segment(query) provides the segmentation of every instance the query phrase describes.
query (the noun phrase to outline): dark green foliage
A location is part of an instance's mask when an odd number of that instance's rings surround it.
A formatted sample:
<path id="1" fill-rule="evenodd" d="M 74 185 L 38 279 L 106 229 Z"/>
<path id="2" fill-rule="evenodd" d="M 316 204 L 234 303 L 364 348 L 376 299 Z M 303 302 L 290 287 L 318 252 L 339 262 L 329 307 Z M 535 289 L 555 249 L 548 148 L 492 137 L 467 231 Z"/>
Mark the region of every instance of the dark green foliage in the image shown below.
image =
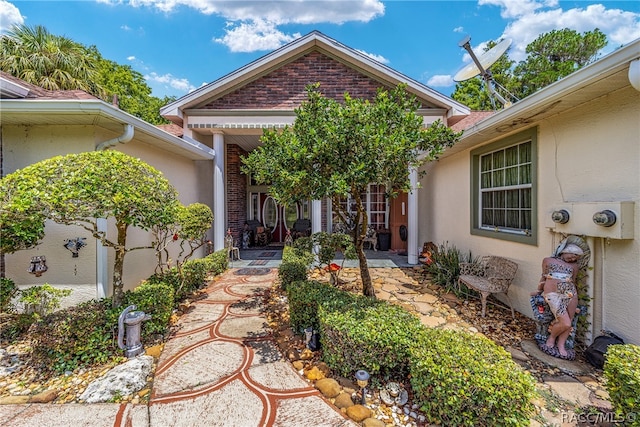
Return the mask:
<path id="1" fill-rule="evenodd" d="M 383 303 L 371 304 L 371 299 L 354 299 L 352 303 L 343 307 L 331 307 L 321 303 L 319 309 L 319 318 L 323 359 L 327 365 L 344 376 L 350 377 L 357 369 L 363 369 L 376 376 L 401 380 L 407 377 L 411 346 L 421 325 L 418 318 L 398 306 Z"/>
<path id="2" fill-rule="evenodd" d="M 39 319 L 38 315 L 34 313 L 28 314 L 20 313 L 17 314 L 8 321 L 2 323 L 0 327 L 0 342 L 5 343 L 21 338 L 29 329 L 31 325 Z"/>
<path id="3" fill-rule="evenodd" d="M 213 253 L 204 258 L 207 260 L 207 268 L 210 274 L 214 275 L 218 275 L 222 273 L 227 270 L 228 266 L 228 258 L 226 248 Z"/>
<path id="4" fill-rule="evenodd" d="M 610 400 L 618 418 L 626 421 L 628 426 L 640 426 L 640 346 L 629 344 L 622 345 L 613 345 L 608 347 L 605 360 L 604 373 L 606 380 L 606 387 L 611 399 Z"/>
<path id="5" fill-rule="evenodd" d="M 176 302 L 183 300 L 188 295 L 196 290 L 200 289 L 205 283 L 208 274 L 218 275 L 227 269 L 228 265 L 227 255 L 225 250 L 220 250 L 204 258 L 191 260 L 186 261 L 181 267 L 181 272 L 175 267 L 163 272 L 156 273 L 146 280 L 150 283 L 164 283 L 169 285 L 173 288 Z"/>
<path id="6" fill-rule="evenodd" d="M 306 280 L 309 266 L 313 261 L 313 255 L 305 250 L 298 247 L 286 247 L 283 249 L 282 262 L 279 268 L 278 273 L 283 289 L 287 289 L 293 282 Z"/>
<path id="7" fill-rule="evenodd" d="M 319 330 L 320 326 L 318 315 L 319 305 L 322 304 L 333 307 L 341 307 L 346 306 L 353 302 L 356 296 L 346 292 L 337 289 L 327 284 L 313 281 L 296 281 L 287 288 L 291 327 L 298 333 L 302 333 L 305 328 L 312 327 L 316 330 Z"/>
<path id="8" fill-rule="evenodd" d="M 12 280 L 8 278 L 0 278 L 0 312 L 4 313 L 13 312 L 14 308 L 12 301 L 16 296 L 18 292 L 18 288 Z"/>
<path id="9" fill-rule="evenodd" d="M 167 330 L 169 319 L 175 304 L 174 299 L 174 290 L 170 285 L 162 283 L 150 283 L 146 282 L 125 294 L 125 302 L 122 307 L 131 305 L 135 305 L 137 310 L 145 313 L 151 315 L 151 319 L 144 322 L 141 331 L 143 342 L 154 335 L 159 334 L 163 335 Z"/>
<path id="10" fill-rule="evenodd" d="M 412 347 L 409 360 L 410 366 L 411 384 L 415 399 L 430 422 L 442 425 L 471 426 L 529 426 L 529 418 L 534 408 L 531 402 L 535 391 L 533 378 L 513 362 L 509 354 L 502 348 L 487 338 L 457 331 L 423 328 Z"/>
<path id="11" fill-rule="evenodd" d="M 30 333 L 33 348 L 30 363 L 34 367 L 43 371 L 61 373 L 74 370 L 79 367 L 105 363 L 111 358 L 122 354 L 117 345 L 117 319 L 120 312 L 112 308 L 112 303 L 110 299 L 104 299 L 99 301 L 94 300 L 52 313 L 33 325 Z"/>
<path id="12" fill-rule="evenodd" d="M 438 250 L 432 254 L 432 263 L 426 266 L 427 271 L 432 275 L 431 282 L 442 287 L 449 292 L 453 292 L 459 296 L 468 289 L 459 289 L 458 284 L 458 278 L 460 274 L 460 268 L 459 264 L 462 262 L 473 262 L 473 258 L 470 251 L 465 257 L 454 245 L 449 246 L 448 241 L 439 245 Z"/>

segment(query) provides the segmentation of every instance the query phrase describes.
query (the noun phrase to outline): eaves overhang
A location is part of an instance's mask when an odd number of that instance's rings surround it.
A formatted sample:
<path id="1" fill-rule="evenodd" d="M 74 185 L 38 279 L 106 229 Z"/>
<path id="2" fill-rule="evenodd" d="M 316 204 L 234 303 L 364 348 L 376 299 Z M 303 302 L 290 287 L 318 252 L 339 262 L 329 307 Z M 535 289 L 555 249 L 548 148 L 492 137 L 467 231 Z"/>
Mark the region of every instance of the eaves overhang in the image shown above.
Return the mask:
<path id="1" fill-rule="evenodd" d="M 213 159 L 215 154 L 213 149 L 196 141 L 188 141 L 170 134 L 155 126 L 99 100 L 41 100 L 1 99 L 0 104 L 2 125 L 87 125 L 100 127 L 116 134 L 122 133 L 123 125 L 128 124 L 134 126 L 134 139 L 193 160 Z"/>

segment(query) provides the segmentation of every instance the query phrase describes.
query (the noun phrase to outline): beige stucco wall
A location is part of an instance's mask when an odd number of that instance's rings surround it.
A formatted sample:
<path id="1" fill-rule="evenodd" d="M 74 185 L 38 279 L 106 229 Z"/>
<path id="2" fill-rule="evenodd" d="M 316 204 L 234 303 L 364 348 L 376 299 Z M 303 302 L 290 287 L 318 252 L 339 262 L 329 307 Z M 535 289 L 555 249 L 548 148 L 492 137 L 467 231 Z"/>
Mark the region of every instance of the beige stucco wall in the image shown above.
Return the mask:
<path id="1" fill-rule="evenodd" d="M 633 239 L 619 239 L 596 237 L 586 239 L 591 244 L 593 269 L 589 272 L 595 298 L 591 311 L 594 335 L 599 334 L 601 328 L 620 334 L 627 342 L 640 343 L 640 220 L 640 97 L 631 86 L 534 125 L 538 128 L 538 194 L 537 219 L 538 241 L 536 246 L 470 235 L 470 150 L 466 150 L 428 165 L 419 195 L 420 223 L 419 242 L 432 241 L 437 244 L 447 241 L 463 251 L 471 250 L 474 256 L 492 254 L 509 258 L 519 263 L 519 270 L 510 294 L 516 310 L 530 316 L 529 293 L 535 289 L 540 272 L 542 258 L 550 255 L 563 236 L 547 227 L 549 214 L 558 206 L 566 203 L 635 201 Z M 589 230 L 593 224 L 575 225 L 575 230 Z"/>
<path id="2" fill-rule="evenodd" d="M 41 244 L 35 248 L 6 255 L 6 275 L 22 288 L 38 284 L 48 283 L 57 287 L 72 289 L 72 294 L 63 301 L 63 307 L 96 297 L 96 241 L 89 233 L 79 227 L 64 226 L 47 222 L 46 235 Z M 93 150 L 97 143 L 118 136 L 95 131 L 93 126 L 6 126 L 2 127 L 5 173 L 9 174 L 22 167 L 53 156 Z M 211 196 L 203 194 L 211 187 L 208 183 L 200 185 L 206 165 L 196 168 L 193 161 L 136 140 L 135 135 L 133 140 L 126 144 L 120 144 L 114 148 L 141 159 L 162 172 L 178 191 L 181 203 L 188 204 L 202 200 L 210 200 Z M 125 272 L 124 277 L 125 289 L 132 289 L 154 272 L 156 262 L 153 249 L 144 249 L 127 253 L 125 260 Z M 39 278 L 27 272 L 31 256 L 46 255 L 48 271 Z M 131 227 L 128 233 L 128 247 L 149 245 L 151 241 L 150 233 Z M 86 236 L 87 246 L 79 250 L 79 258 L 72 258 L 71 253 L 63 247 L 64 239 Z M 108 248 L 108 267 L 109 293 L 112 290 L 114 251 Z M 108 231 L 115 241 L 115 229 L 111 223 Z M 178 247 L 173 244 L 172 257 L 176 258 Z M 194 257 L 204 255 L 201 249 Z"/>

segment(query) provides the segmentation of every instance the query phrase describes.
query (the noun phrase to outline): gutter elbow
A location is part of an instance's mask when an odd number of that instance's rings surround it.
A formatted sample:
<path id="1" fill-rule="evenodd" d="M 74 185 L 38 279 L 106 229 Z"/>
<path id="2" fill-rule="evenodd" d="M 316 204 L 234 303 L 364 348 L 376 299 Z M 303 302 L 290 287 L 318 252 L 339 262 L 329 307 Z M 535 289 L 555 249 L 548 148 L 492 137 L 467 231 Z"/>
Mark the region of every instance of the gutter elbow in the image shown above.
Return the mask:
<path id="1" fill-rule="evenodd" d="M 118 137 L 105 141 L 101 143 L 96 147 L 96 151 L 106 150 L 107 149 L 114 146 L 118 143 L 124 144 L 130 141 L 133 137 L 134 133 L 134 129 L 133 125 L 129 124 L 124 124 L 124 133 Z"/>

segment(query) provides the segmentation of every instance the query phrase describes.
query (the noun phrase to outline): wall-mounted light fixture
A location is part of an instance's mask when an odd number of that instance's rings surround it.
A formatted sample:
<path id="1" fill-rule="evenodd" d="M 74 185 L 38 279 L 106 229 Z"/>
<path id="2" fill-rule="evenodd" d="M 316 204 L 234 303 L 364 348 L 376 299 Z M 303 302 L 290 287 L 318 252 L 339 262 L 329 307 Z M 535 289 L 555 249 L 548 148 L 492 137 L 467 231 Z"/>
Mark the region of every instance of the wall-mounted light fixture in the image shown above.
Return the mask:
<path id="1" fill-rule="evenodd" d="M 607 209 L 595 213 L 593 216 L 593 222 L 597 225 L 605 227 L 609 227 L 615 224 L 617 219 L 616 214 L 612 211 Z"/>
<path id="2" fill-rule="evenodd" d="M 551 218 L 554 223 L 565 224 L 569 221 L 570 217 L 570 215 L 568 211 L 564 209 L 559 209 L 561 210 L 556 210 L 551 214 Z"/>
<path id="3" fill-rule="evenodd" d="M 86 246 L 86 238 L 76 237 L 78 238 L 69 239 L 65 239 L 65 242 L 63 246 L 67 249 L 72 253 L 72 257 L 74 258 L 78 257 L 78 253 L 80 249 Z"/>
<path id="4" fill-rule="evenodd" d="M 37 277 L 39 277 L 48 270 L 46 263 L 46 256 L 33 256 L 31 258 L 30 265 L 27 271 L 32 274 L 33 274 Z"/>

